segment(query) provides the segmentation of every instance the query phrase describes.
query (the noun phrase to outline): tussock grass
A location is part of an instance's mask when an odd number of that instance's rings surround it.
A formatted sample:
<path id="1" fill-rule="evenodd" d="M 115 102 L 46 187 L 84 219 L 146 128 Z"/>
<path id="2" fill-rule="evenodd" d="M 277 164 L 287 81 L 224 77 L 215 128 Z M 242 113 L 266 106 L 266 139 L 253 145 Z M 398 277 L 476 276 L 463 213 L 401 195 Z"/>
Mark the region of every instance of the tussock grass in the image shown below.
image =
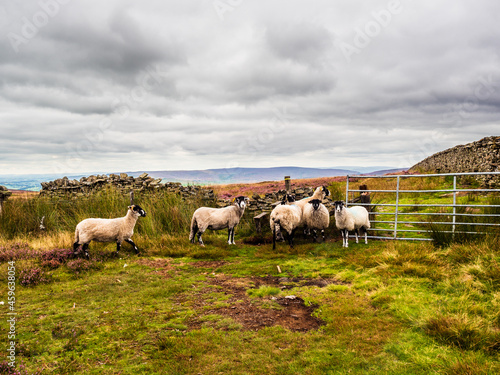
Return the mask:
<path id="1" fill-rule="evenodd" d="M 369 245 L 352 243 L 347 250 L 336 240 L 314 245 L 301 238 L 293 250 L 283 244 L 273 251 L 270 245 L 245 245 L 245 236 L 255 236 L 248 214 L 237 229 L 237 246 L 227 246 L 225 232 L 206 233 L 204 247 L 188 243 L 189 222 L 196 205 L 167 194 L 136 195 L 137 203 L 148 212 L 148 217 L 139 219 L 134 238 L 142 253 L 139 258 L 125 244 L 119 257 L 114 255 L 115 244 L 92 244 L 90 250 L 90 260 L 72 259 L 67 256 L 75 223 L 87 216 L 114 217 L 123 216 L 129 197 L 110 197 L 104 192 L 91 202 L 55 203 L 17 201 L 24 208 L 9 207 L 12 219 L 2 218 L 0 230 L 0 293 L 7 294 L 8 260 L 15 260 L 18 282 L 16 289 L 17 308 L 21 317 L 17 324 L 18 362 L 26 365 L 30 373 L 36 372 L 64 374 L 102 373 L 237 374 L 252 373 L 293 374 L 495 374 L 500 372 L 500 238 L 494 234 L 469 242 L 445 244 L 441 247 L 419 242 L 370 241 Z M 247 290 L 253 302 L 243 307 L 270 306 L 273 294 L 293 293 L 310 306 L 317 306 L 313 314 L 326 324 L 304 334 L 276 326 L 248 332 L 237 320 L 222 314 L 239 303 L 233 296 L 236 289 Z M 268 276 L 334 281 L 323 288 L 312 285 L 297 286 L 286 292 L 272 284 L 248 290 L 248 279 Z M 18 230 L 14 224 L 40 213 L 51 217 L 44 232 L 36 231 L 37 219 Z M 26 285 L 18 283 L 23 272 L 35 281 Z M 228 282 L 233 279 L 233 289 L 214 283 L 219 278 Z"/>
<path id="2" fill-rule="evenodd" d="M 53 199 L 42 197 L 36 197 L 31 199 L 6 201 L 4 208 L 4 213 L 0 218 L 0 233 L 4 239 L 27 238 L 33 241 L 41 237 L 46 241 L 59 242 L 68 240 L 68 232 L 72 233 L 78 222 L 88 217 L 112 218 L 125 216 L 130 202 L 128 195 L 121 194 L 113 188 L 100 191 L 89 197 L 83 197 L 76 199 Z M 201 201 L 184 201 L 176 194 L 162 191 L 154 193 L 144 193 L 136 192 L 135 197 L 135 203 L 140 205 L 148 214 L 145 218 L 141 218 L 136 225 L 136 232 L 151 238 L 158 238 L 163 233 L 188 233 L 191 217 L 195 209 L 201 205 Z M 40 224 L 43 217 L 45 229 L 40 229 Z M 46 234 L 50 235 L 49 239 Z"/>

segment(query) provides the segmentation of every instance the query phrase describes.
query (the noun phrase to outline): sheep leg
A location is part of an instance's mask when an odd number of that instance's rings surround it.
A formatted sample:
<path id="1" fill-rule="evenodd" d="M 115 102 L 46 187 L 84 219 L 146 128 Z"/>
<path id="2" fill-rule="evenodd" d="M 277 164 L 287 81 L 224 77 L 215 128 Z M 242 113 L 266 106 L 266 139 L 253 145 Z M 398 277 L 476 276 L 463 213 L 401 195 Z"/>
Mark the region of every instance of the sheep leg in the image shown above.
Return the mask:
<path id="1" fill-rule="evenodd" d="M 365 227 L 362 228 L 364 233 L 365 243 L 365 244 L 369 243 L 367 241 L 367 231 Z"/>
<path id="2" fill-rule="evenodd" d="M 235 227 L 233 227 L 232 230 L 232 235 L 231 233 L 232 240 L 232 244 L 235 245 L 234 237 L 235 235 Z"/>
<path id="3" fill-rule="evenodd" d="M 357 244 L 359 243 L 358 238 L 359 232 L 357 228 L 355 230 L 355 234 L 356 244 Z"/>
<path id="4" fill-rule="evenodd" d="M 348 231 L 347 229 L 343 229 L 342 233 L 343 239 L 343 247 L 348 247 Z"/>
<path id="5" fill-rule="evenodd" d="M 90 243 L 84 243 L 82 247 L 82 249 L 86 258 L 89 259 L 89 255 L 87 251 L 89 244 Z"/>
<path id="6" fill-rule="evenodd" d="M 273 250 L 277 249 L 276 248 L 276 225 L 274 225 L 273 228 L 273 236 L 272 240 L 273 246 Z"/>
<path id="7" fill-rule="evenodd" d="M 76 257 L 78 254 L 78 250 L 77 252 L 79 245 L 78 241 L 77 243 L 76 241 L 73 245 L 73 257 Z"/>
<path id="8" fill-rule="evenodd" d="M 317 230 L 315 229 L 313 229 L 313 242 L 317 242 Z"/>
<path id="9" fill-rule="evenodd" d="M 134 247 L 134 252 L 135 250 L 136 254 L 139 254 L 139 251 L 137 247 L 134 242 L 130 239 L 125 239 L 125 241 Z"/>
<path id="10" fill-rule="evenodd" d="M 228 228 L 228 243 L 229 245 L 233 244 L 233 245 L 235 244 L 234 239 L 234 232 L 235 228 L 234 227 L 232 228 Z"/>
<path id="11" fill-rule="evenodd" d="M 191 243 L 195 244 L 195 238 L 198 231 L 198 226 L 196 222 L 194 222 L 191 229 L 190 238 Z"/>
<path id="12" fill-rule="evenodd" d="M 325 232 L 323 229 L 321 232 L 323 242 L 325 242 Z"/>
<path id="13" fill-rule="evenodd" d="M 295 229 L 293 229 L 291 233 L 288 236 L 289 244 L 292 249 L 294 247 L 293 238 L 294 240 Z"/>
<path id="14" fill-rule="evenodd" d="M 203 232 L 199 231 L 197 234 L 198 238 L 198 241 L 200 245 L 204 247 L 205 246 L 202 240 L 202 236 Z"/>
<path id="15" fill-rule="evenodd" d="M 121 249 L 121 243 L 119 242 L 117 242 L 116 254 L 118 257 L 119 252 Z"/>

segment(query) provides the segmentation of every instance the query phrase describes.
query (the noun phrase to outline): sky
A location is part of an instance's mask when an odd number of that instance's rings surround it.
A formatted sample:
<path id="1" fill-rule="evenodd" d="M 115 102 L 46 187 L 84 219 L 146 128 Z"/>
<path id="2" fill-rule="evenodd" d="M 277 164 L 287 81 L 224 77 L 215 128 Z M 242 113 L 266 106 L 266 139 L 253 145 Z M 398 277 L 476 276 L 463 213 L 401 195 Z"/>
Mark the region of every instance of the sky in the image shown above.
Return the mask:
<path id="1" fill-rule="evenodd" d="M 290 166 L 312 167 L 373 166 L 408 167 L 436 152 L 499 133 L 500 95 L 500 3 L 496 0 L 393 0 L 389 1 L 327 0 L 179 0 L 105 0 L 53 0 L 21 1 L 0 0 L 0 174 L 68 173 Z"/>

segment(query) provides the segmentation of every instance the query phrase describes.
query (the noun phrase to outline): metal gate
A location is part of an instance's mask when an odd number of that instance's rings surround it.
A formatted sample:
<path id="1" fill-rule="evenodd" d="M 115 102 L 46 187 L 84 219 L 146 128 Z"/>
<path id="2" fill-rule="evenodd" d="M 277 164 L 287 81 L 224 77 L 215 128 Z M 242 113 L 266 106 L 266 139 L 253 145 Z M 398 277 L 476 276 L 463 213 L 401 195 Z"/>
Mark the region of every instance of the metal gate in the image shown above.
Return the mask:
<path id="1" fill-rule="evenodd" d="M 486 188 L 459 188 L 458 182 L 470 176 L 487 175 L 499 176 L 500 172 L 474 172 L 472 173 L 457 173 L 409 175 L 365 176 L 367 175 L 346 176 L 346 205 L 353 205 L 376 206 L 379 212 L 370 212 L 370 220 L 374 225 L 369 231 L 379 235 L 370 235 L 369 238 L 378 239 L 413 240 L 430 241 L 428 226 L 432 221 L 433 225 L 451 227 L 447 230 L 443 230 L 442 233 L 458 233 L 477 234 L 486 233 L 485 228 L 500 227 L 500 204 L 479 203 L 467 202 L 458 203 L 456 199 L 465 193 L 476 198 L 478 193 L 492 197 L 492 193 L 499 193 L 500 189 Z M 403 189 L 402 185 L 406 179 L 424 178 L 428 181 L 433 178 L 445 179 L 452 187 L 441 189 Z M 369 179 L 382 179 L 395 181 L 395 189 L 373 189 L 363 190 L 349 189 L 353 179 L 363 179 L 364 183 L 369 183 Z M 369 192 L 372 197 L 378 193 L 383 193 L 394 198 L 387 198 L 381 203 L 349 203 L 349 194 Z M 424 194 L 441 194 L 441 198 L 448 198 L 452 202 L 446 203 L 439 202 L 424 204 L 418 202 L 418 197 Z M 466 217 L 483 218 L 484 223 L 479 220 L 475 222 L 467 222 Z M 416 202 L 410 202 L 404 197 L 408 194 L 413 194 Z M 449 217 L 451 221 L 446 220 L 442 221 L 443 217 Z M 421 217 L 427 217 L 427 221 L 422 221 Z M 445 202 L 447 199 L 438 199 Z M 372 219 L 377 216 L 377 220 Z"/>

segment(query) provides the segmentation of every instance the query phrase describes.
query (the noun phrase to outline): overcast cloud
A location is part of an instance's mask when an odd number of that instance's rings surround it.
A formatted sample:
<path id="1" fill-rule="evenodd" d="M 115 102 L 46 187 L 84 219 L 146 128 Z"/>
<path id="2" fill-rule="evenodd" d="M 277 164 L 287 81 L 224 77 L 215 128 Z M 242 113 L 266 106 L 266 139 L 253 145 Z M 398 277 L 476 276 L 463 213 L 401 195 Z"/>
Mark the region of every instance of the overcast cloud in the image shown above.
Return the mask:
<path id="1" fill-rule="evenodd" d="M 245 0 L 121 1 L 66 0 L 10 1 L 0 1 L 0 174 L 21 173 L 55 173 L 283 166 L 330 167 L 345 165 L 408 167 L 437 151 L 499 133 L 500 95 L 500 3 L 496 0 L 412 0 L 371 1 L 285 0 L 263 1 Z"/>

